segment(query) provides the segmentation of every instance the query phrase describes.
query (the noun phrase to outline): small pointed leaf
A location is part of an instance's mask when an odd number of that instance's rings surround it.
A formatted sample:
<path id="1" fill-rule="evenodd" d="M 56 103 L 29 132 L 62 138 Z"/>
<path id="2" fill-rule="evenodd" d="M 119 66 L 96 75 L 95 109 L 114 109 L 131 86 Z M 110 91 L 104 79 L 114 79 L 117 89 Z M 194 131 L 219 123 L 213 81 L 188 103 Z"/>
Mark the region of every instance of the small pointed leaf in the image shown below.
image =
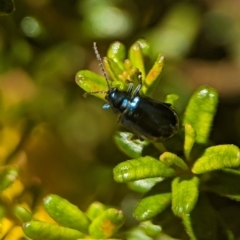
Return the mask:
<path id="1" fill-rule="evenodd" d="M 129 160 L 119 164 L 115 167 L 113 171 L 114 173 L 114 177 L 115 181 L 120 182 L 126 182 L 133 181 L 141 179 L 156 177 L 170 177 L 174 175 L 175 175 L 175 170 L 171 168 L 156 159 L 149 156 L 144 157 L 132 160 Z"/>
<path id="2" fill-rule="evenodd" d="M 84 213 L 76 206 L 72 204 L 66 200 L 56 195 L 52 194 L 44 198 L 44 207 L 48 213 L 55 221 L 64 226 L 78 230 L 82 232 L 87 232 L 90 221 Z"/>
<path id="3" fill-rule="evenodd" d="M 196 133 L 192 126 L 190 124 L 186 124 L 185 127 L 185 131 L 184 148 L 184 153 L 185 157 L 189 162 L 190 158 L 190 155 L 191 151 L 196 139 Z"/>
<path id="4" fill-rule="evenodd" d="M 215 146 L 207 148 L 204 152 L 202 156 L 198 159 L 197 160 L 193 166 L 192 171 L 193 173 L 198 174 L 204 173 L 209 171 L 218 170 L 225 168 L 229 168 L 238 167 L 240 166 L 240 152 L 238 147 L 234 145 L 217 145 L 219 146 Z"/>
<path id="5" fill-rule="evenodd" d="M 160 54 L 159 54 L 153 66 L 148 73 L 145 80 L 143 82 L 143 86 L 141 90 L 142 93 L 145 94 L 150 95 L 154 90 L 156 86 L 157 80 L 162 71 L 162 70 L 164 63 L 164 56 L 163 56 Z"/>
<path id="6" fill-rule="evenodd" d="M 141 48 L 138 42 L 136 42 L 130 47 L 129 52 L 129 58 L 131 62 L 134 67 L 138 68 L 142 75 L 142 78 L 144 81 L 145 77 L 145 69 L 143 56 Z"/>
<path id="7" fill-rule="evenodd" d="M 123 62 L 125 60 L 126 56 L 126 49 L 125 45 L 118 41 L 117 41 L 113 43 L 109 46 L 107 53 L 107 57 L 114 60 L 115 59 L 120 62 Z"/>
<path id="8" fill-rule="evenodd" d="M 156 216 L 156 215 L 160 213 L 170 205 L 171 201 L 171 181 L 167 180 L 157 184 L 146 194 L 143 197 L 139 202 L 136 207 L 134 211 L 134 215 L 137 220 L 140 221 L 144 221 L 149 220 Z"/>
<path id="9" fill-rule="evenodd" d="M 173 180 L 172 185 L 172 209 L 175 215 L 182 217 L 185 215 L 189 214 L 194 208 L 197 202 L 199 193 L 198 186 L 199 188 L 199 180 L 200 179 L 195 176 L 192 176 L 188 177 L 178 177 Z"/>
<path id="10" fill-rule="evenodd" d="M 106 211 L 107 207 L 103 204 L 99 202 L 94 202 L 91 204 L 90 205 L 86 211 L 86 214 L 90 220 L 94 220 L 94 219 L 105 211 Z"/>
<path id="11" fill-rule="evenodd" d="M 38 221 L 31 221 L 24 224 L 23 225 L 23 230 L 26 235 L 27 236 L 32 239 L 38 239 L 57 240 L 76 240 L 76 239 L 84 237 L 84 235 L 80 232 L 76 230 L 60 226 L 50 223 Z"/>
<path id="12" fill-rule="evenodd" d="M 164 163 L 169 166 L 172 166 L 174 164 L 179 167 L 185 170 L 189 169 L 188 168 L 187 164 L 182 160 L 184 159 L 182 159 L 176 155 L 170 152 L 163 152 L 165 153 L 161 154 L 159 159 Z"/>
<path id="13" fill-rule="evenodd" d="M 214 117 L 216 112 L 218 100 L 218 95 L 215 89 L 211 88 L 207 86 L 202 86 L 193 94 L 191 98 L 185 111 L 183 122 L 183 125 L 188 124 L 189 124 L 193 127 L 196 132 L 196 142 L 200 144 L 206 144 L 208 141 L 208 139 L 210 132 L 213 120 Z"/>
<path id="14" fill-rule="evenodd" d="M 81 70 L 83 71 L 79 71 L 76 75 L 76 77 L 75 79 L 77 84 L 84 90 L 88 93 L 88 92 L 107 91 L 108 89 L 108 87 L 106 81 L 103 76 L 101 76 L 93 72 L 86 70 Z M 104 100 L 105 98 L 105 94 L 99 93 L 97 94 L 95 94 L 93 95 Z"/>
<path id="15" fill-rule="evenodd" d="M 123 224 L 125 220 L 125 218 L 122 212 L 122 211 L 113 208 L 109 208 L 101 214 L 96 218 L 94 219 L 89 228 L 89 232 L 91 236 L 91 237 L 98 238 L 108 238 L 114 234 Z"/>

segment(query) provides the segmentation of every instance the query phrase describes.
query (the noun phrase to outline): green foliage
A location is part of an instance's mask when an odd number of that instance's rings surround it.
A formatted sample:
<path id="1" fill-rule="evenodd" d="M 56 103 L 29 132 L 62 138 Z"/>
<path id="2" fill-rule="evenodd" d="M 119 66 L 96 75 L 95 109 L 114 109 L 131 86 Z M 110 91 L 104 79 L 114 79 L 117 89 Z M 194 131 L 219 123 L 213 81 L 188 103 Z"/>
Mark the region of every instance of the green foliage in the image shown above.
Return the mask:
<path id="1" fill-rule="evenodd" d="M 115 181 L 122 183 L 128 183 L 131 189 L 145 193 L 134 210 L 134 217 L 140 221 L 152 220 L 159 217 L 171 206 L 174 215 L 182 219 L 183 225 L 190 239 L 232 239 L 232 233 L 207 199 L 208 191 L 233 199 L 238 200 L 240 195 L 238 184 L 239 172 L 236 168 L 240 167 L 240 152 L 237 146 L 227 144 L 223 145 L 211 146 L 209 138 L 218 102 L 218 95 L 215 89 L 207 86 L 201 86 L 192 94 L 184 113 L 179 134 L 171 139 L 171 144 L 165 143 L 158 144 L 134 139 L 132 134 L 127 132 L 117 132 L 114 138 L 117 145 L 130 159 L 117 165 L 113 171 Z M 113 86 L 119 86 L 121 90 L 126 88 L 127 81 L 136 81 L 135 72 L 141 71 L 143 79 L 143 87 L 140 93 L 149 95 L 157 84 L 163 65 L 163 57 L 159 55 L 152 67 L 147 68 L 145 62 L 147 57 L 152 60 L 149 44 L 142 40 L 138 40 L 129 49 L 128 59 L 124 59 L 126 55 L 125 47 L 119 42 L 113 43 L 108 50 L 108 54 L 104 61 L 105 66 L 111 78 Z M 80 71 L 76 76 L 76 81 L 79 86 L 88 91 L 107 90 L 105 81 L 102 77 L 95 75 L 91 79 L 86 76 L 86 71 Z M 168 98 L 173 104 L 177 97 Z M 179 153 L 179 146 L 183 146 L 182 152 Z M 100 81 L 104 81 L 98 86 L 94 85 Z M 79 80 L 85 76 L 85 82 Z M 226 238 L 219 238 L 222 233 Z"/>

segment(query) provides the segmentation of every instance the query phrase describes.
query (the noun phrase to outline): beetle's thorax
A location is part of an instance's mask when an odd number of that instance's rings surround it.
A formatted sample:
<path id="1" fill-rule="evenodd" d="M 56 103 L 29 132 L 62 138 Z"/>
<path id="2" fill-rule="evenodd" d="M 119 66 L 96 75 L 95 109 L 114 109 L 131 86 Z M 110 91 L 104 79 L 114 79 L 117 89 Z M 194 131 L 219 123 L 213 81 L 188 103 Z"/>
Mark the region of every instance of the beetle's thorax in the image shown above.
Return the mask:
<path id="1" fill-rule="evenodd" d="M 131 95 L 126 91 L 121 91 L 116 88 L 111 88 L 107 93 L 105 98 L 108 102 L 110 106 L 113 110 L 114 112 L 119 113 L 123 112 L 126 109 L 131 98 Z"/>

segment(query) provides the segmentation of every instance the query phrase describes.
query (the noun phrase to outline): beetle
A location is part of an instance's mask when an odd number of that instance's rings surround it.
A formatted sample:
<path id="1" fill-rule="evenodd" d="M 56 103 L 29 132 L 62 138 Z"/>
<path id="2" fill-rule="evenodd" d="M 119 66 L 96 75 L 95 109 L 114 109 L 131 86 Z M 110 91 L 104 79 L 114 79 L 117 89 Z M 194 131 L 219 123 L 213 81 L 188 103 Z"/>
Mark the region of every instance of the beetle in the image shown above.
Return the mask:
<path id="1" fill-rule="evenodd" d="M 147 139 L 153 141 L 163 141 L 170 138 L 175 135 L 178 131 L 179 122 L 177 114 L 171 106 L 171 104 L 157 101 L 149 97 L 145 96 L 141 96 L 139 92 L 142 87 L 142 78 L 140 73 L 138 77 L 139 83 L 133 91 L 133 83 L 130 83 L 127 90 L 120 90 L 117 88 L 111 86 L 106 74 L 101 57 L 99 53 L 95 41 L 93 47 L 95 53 L 108 87 L 108 91 L 104 91 L 90 92 L 85 94 L 85 96 L 89 94 L 106 93 L 105 98 L 107 102 L 103 105 L 103 109 L 107 109 L 111 108 L 114 113 L 120 114 L 118 120 L 125 128 L 129 130 L 135 134 L 141 139 Z"/>

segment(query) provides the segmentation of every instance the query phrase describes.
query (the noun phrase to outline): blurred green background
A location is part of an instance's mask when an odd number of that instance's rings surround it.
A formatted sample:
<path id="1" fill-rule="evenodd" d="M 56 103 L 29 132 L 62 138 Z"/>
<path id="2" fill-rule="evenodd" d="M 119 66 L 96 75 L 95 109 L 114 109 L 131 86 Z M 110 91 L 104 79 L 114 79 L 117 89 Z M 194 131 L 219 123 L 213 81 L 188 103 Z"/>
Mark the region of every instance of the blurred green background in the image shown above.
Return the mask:
<path id="1" fill-rule="evenodd" d="M 206 0 L 202 1 L 146 0 L 41 0 L 35 1 L 23 0 L 15 2 L 15 11 L 8 15 L 2 14 L 0 18 L 0 140 L 0 163 L 5 164 L 13 162 L 21 166 L 26 186 L 42 186 L 44 193 L 57 193 L 84 209 L 95 199 L 107 204 L 121 205 L 127 198 L 131 199 L 131 194 L 124 184 L 113 183 L 112 167 L 127 159 L 116 147 L 113 141 L 114 131 L 120 127 L 116 123 L 118 117 L 110 111 L 104 111 L 101 107 L 103 102 L 93 96 L 83 98 L 83 91 L 75 84 L 75 75 L 79 70 L 88 69 L 101 74 L 92 46 L 96 40 L 101 56 L 105 55 L 109 44 L 117 40 L 122 42 L 128 47 L 139 38 L 144 38 L 150 43 L 154 54 L 163 53 L 165 57 L 165 64 L 160 83 L 153 97 L 162 101 L 168 92 L 180 95 L 177 105 L 177 111 L 181 114 L 193 90 L 199 86 L 207 84 L 217 89 L 220 95 L 220 102 L 211 137 L 216 144 L 231 143 L 240 146 L 240 6 L 238 1 L 223 1 Z"/>

